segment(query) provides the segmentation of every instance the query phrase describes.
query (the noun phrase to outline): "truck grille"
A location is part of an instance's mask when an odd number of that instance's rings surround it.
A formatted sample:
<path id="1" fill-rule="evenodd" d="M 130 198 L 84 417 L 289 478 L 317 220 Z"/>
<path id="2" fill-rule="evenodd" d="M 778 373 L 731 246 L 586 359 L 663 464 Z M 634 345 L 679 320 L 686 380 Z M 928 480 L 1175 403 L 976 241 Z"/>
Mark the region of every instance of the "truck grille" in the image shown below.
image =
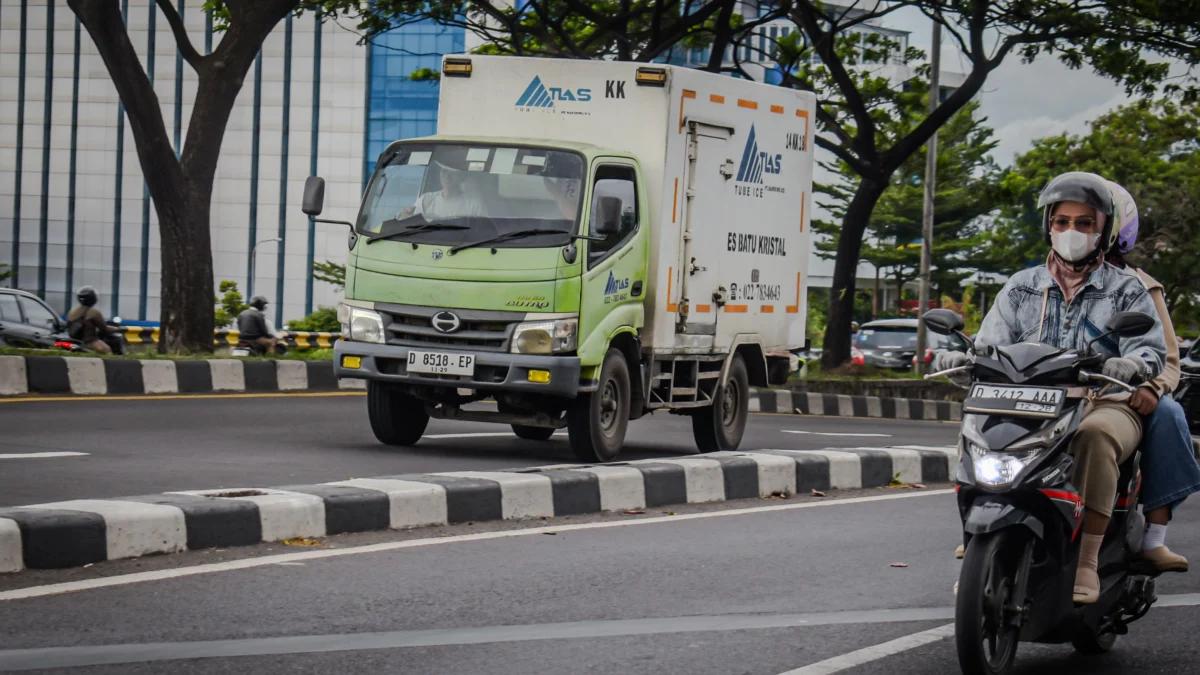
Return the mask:
<path id="1" fill-rule="evenodd" d="M 516 325 L 525 317 L 525 313 L 495 312 L 468 310 L 447 310 L 440 308 L 394 305 L 377 303 L 376 308 L 385 318 L 388 344 L 421 348 L 438 347 L 481 351 L 504 352 L 509 350 L 511 336 Z M 442 332 L 433 327 L 433 317 L 444 311 L 452 312 L 461 322 L 458 329 L 450 333 Z"/>

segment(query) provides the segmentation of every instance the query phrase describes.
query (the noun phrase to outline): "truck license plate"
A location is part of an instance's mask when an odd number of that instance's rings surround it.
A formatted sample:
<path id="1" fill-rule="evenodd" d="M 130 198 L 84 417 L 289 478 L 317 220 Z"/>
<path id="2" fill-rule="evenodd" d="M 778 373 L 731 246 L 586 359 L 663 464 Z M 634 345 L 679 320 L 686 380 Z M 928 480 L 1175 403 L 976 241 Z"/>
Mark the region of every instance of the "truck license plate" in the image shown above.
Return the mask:
<path id="1" fill-rule="evenodd" d="M 474 374 L 475 356 L 470 354 L 458 354 L 431 352 L 410 351 L 408 355 L 408 372 L 465 376 L 470 376 Z"/>

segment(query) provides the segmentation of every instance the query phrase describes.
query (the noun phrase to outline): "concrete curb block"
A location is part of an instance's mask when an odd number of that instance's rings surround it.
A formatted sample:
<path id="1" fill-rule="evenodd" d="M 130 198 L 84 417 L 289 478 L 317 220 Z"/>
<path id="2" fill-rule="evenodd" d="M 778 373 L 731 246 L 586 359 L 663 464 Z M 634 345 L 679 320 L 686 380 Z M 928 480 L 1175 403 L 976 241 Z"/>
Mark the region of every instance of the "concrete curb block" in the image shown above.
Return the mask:
<path id="1" fill-rule="evenodd" d="M 317 485 L 179 492 L 125 498 L 80 500 L 0 509 L 0 572 L 77 567 L 107 560 L 218 547 L 249 545 L 292 538 L 486 521 L 557 517 L 613 511 L 808 493 L 812 490 L 887 486 L 897 474 L 904 483 L 948 483 L 958 460 L 954 447 L 903 446 L 890 448 L 856 448 L 821 451 L 766 450 L 751 452 L 720 452 L 692 457 L 633 461 L 599 466 L 541 467 L 521 470 L 404 475 L 342 481 Z"/>
<path id="2" fill-rule="evenodd" d="M 246 361 L 234 359 L 188 360 L 147 359 L 143 360 L 48 356 L 0 356 L 0 396 L 21 396 L 30 394 L 90 396 L 156 394 L 199 394 L 223 392 L 267 392 L 361 390 L 367 388 L 364 380 L 339 380 L 334 373 L 332 362 L 284 360 L 266 361 Z"/>
<path id="3" fill-rule="evenodd" d="M 758 389 L 751 391 L 750 412 L 911 420 L 944 421 L 962 421 L 962 404 L 958 402 L 914 399 L 822 394 L 789 390 Z"/>

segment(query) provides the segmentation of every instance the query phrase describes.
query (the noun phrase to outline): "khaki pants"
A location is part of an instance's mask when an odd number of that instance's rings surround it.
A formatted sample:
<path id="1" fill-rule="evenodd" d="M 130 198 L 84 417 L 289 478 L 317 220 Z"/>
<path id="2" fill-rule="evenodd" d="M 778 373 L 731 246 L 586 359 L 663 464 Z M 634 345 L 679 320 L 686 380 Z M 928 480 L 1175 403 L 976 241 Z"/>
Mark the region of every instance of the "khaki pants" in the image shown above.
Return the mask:
<path id="1" fill-rule="evenodd" d="M 1119 465 L 1132 455 L 1140 442 L 1143 430 L 1141 417 L 1124 402 L 1098 401 L 1080 424 L 1079 430 L 1071 443 L 1070 452 L 1076 457 L 1072 481 L 1080 491 L 1086 508 L 1106 516 L 1111 516 L 1113 510 L 1119 477 Z"/>

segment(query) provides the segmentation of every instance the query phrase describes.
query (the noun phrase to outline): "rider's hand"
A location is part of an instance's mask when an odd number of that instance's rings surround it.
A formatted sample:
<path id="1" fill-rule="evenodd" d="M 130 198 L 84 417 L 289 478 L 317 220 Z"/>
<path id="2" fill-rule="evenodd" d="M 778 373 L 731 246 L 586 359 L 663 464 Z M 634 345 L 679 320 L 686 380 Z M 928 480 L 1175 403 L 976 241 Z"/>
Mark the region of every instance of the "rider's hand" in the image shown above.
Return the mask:
<path id="1" fill-rule="evenodd" d="M 1134 379 L 1143 372 L 1142 365 L 1135 359 L 1124 357 L 1109 358 L 1102 367 L 1102 374 L 1108 377 L 1116 379 L 1126 383 L 1133 383 Z"/>
<path id="2" fill-rule="evenodd" d="M 1141 416 L 1150 416 L 1155 410 L 1159 401 L 1159 397 L 1153 390 L 1148 387 L 1139 387 L 1132 395 L 1129 401 L 1130 407 Z"/>
<path id="3" fill-rule="evenodd" d="M 936 354 L 933 364 L 934 371 L 938 372 L 955 368 L 971 364 L 970 358 L 966 353 L 955 351 L 944 351 Z"/>

